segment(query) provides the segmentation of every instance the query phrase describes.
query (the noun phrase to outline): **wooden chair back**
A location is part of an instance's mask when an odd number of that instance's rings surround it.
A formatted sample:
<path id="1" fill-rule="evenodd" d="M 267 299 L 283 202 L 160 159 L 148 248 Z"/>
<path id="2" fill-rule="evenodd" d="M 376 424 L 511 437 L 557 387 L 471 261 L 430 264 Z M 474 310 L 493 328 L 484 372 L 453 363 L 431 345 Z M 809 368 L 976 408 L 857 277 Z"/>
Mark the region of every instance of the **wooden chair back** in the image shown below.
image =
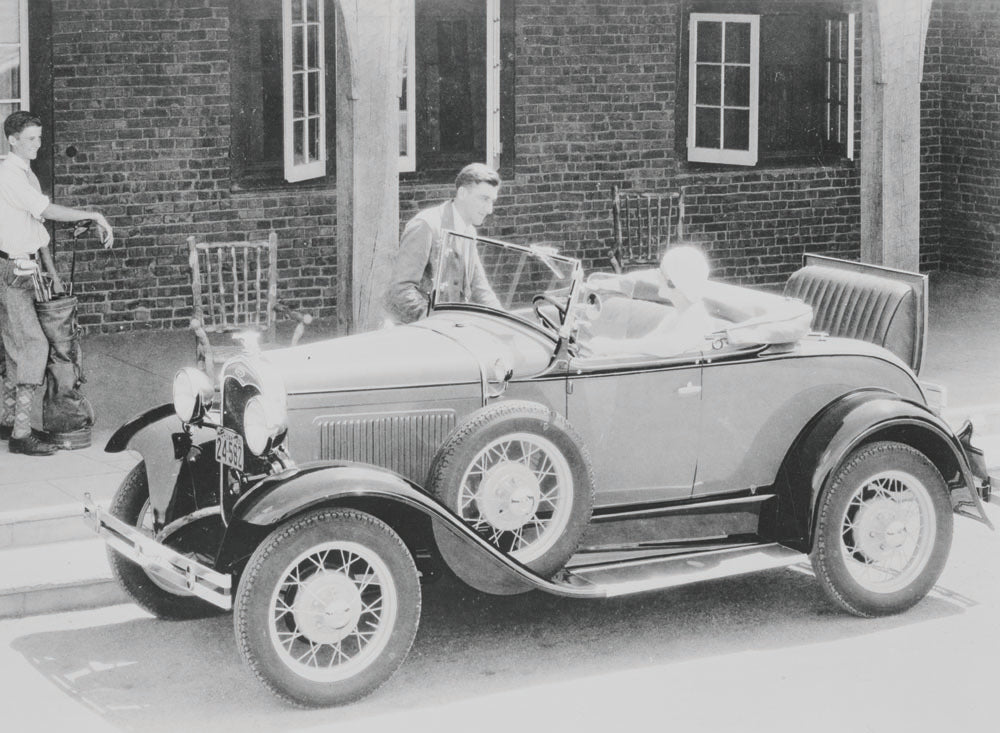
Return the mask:
<path id="1" fill-rule="evenodd" d="M 272 230 L 266 240 L 238 242 L 197 242 L 194 236 L 188 238 L 193 304 L 193 316 L 207 333 L 218 333 L 251 330 L 261 331 L 263 343 L 274 343 L 277 300 L 277 234 Z"/>
<path id="2" fill-rule="evenodd" d="M 623 190 L 614 185 L 612 211 L 614 239 L 611 255 L 612 264 L 618 273 L 628 268 L 654 266 L 658 265 L 664 251 L 683 238 L 684 201 L 682 192 L 676 191 L 657 193 Z"/>

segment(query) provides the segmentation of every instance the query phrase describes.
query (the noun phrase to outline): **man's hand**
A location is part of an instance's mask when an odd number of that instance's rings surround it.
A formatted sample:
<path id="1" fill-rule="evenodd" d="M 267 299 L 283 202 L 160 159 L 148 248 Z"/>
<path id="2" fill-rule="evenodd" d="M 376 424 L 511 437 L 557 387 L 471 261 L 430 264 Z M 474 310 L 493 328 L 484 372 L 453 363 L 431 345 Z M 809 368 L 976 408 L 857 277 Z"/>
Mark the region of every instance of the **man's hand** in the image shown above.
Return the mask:
<path id="1" fill-rule="evenodd" d="M 101 231 L 100 234 L 101 241 L 105 248 L 108 249 L 112 247 L 114 240 L 114 236 L 112 228 L 103 215 L 99 214 L 94 219 Z"/>

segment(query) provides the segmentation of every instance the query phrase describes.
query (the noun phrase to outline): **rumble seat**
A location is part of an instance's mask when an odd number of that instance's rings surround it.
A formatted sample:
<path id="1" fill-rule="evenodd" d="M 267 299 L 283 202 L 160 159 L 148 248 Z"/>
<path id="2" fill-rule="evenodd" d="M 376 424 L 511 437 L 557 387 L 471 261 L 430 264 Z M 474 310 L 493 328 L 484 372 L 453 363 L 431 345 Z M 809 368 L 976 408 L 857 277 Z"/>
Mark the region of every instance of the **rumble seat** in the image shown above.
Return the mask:
<path id="1" fill-rule="evenodd" d="M 836 336 L 863 340 L 889 349 L 918 372 L 922 358 L 926 328 L 926 276 L 867 265 L 809 255 L 805 266 L 790 276 L 784 290 L 785 295 L 801 299 L 812 306 L 814 312 L 813 329 Z"/>

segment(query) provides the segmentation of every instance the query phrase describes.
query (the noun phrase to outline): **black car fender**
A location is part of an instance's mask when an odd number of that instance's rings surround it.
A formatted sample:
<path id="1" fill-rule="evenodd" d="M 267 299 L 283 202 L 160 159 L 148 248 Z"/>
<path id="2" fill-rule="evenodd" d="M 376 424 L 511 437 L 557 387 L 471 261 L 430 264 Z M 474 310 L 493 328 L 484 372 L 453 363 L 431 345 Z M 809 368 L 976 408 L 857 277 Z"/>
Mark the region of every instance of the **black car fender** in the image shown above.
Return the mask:
<path id="1" fill-rule="evenodd" d="M 106 443 L 105 451 L 111 453 L 133 450 L 139 453 L 145 463 L 151 505 L 153 509 L 156 526 L 161 526 L 173 520 L 172 510 L 177 482 L 185 461 L 193 461 L 197 456 L 197 448 L 215 440 L 216 434 L 214 429 L 204 428 L 188 425 L 187 430 L 175 412 L 172 404 L 168 403 L 151 409 L 131 419 L 119 427 Z"/>
<path id="2" fill-rule="evenodd" d="M 362 510 L 384 519 L 391 525 L 403 514 L 415 512 L 446 527 L 469 548 L 470 562 L 482 562 L 500 569 L 503 574 L 510 577 L 512 585 L 522 586 L 527 583 L 534 587 L 548 589 L 551 584 L 499 550 L 477 534 L 436 498 L 425 492 L 412 482 L 390 470 L 367 464 L 344 461 L 307 463 L 264 478 L 252 487 L 235 503 L 215 564 L 219 571 L 232 571 L 253 552 L 266 535 L 295 516 L 319 507 L 340 506 Z"/>
<path id="3" fill-rule="evenodd" d="M 819 497 L 836 470 L 851 452 L 861 445 L 878 440 L 892 440 L 907 444 L 921 451 L 937 468 L 951 488 L 968 487 L 982 521 L 992 526 L 983 510 L 968 457 L 960 439 L 946 422 L 923 405 L 885 390 L 868 388 L 851 392 L 826 405 L 805 427 L 793 444 L 785 460 L 776 487 L 777 501 L 774 531 L 778 540 L 804 552 L 809 552 Z"/>

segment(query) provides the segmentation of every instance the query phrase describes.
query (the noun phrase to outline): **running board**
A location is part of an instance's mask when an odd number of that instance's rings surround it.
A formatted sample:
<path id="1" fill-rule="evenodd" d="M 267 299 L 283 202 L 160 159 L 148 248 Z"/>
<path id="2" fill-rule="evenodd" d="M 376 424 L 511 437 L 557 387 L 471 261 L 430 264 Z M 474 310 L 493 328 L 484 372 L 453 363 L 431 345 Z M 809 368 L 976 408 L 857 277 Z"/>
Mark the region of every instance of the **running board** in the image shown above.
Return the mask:
<path id="1" fill-rule="evenodd" d="M 568 570 L 553 580 L 553 584 L 561 586 L 565 595 L 599 597 L 612 597 L 663 589 L 709 580 L 734 576 L 787 566 L 805 560 L 807 556 L 798 551 L 773 543 L 715 550 L 692 552 L 667 556 L 589 565 Z M 556 589 L 546 589 L 558 593 Z"/>

